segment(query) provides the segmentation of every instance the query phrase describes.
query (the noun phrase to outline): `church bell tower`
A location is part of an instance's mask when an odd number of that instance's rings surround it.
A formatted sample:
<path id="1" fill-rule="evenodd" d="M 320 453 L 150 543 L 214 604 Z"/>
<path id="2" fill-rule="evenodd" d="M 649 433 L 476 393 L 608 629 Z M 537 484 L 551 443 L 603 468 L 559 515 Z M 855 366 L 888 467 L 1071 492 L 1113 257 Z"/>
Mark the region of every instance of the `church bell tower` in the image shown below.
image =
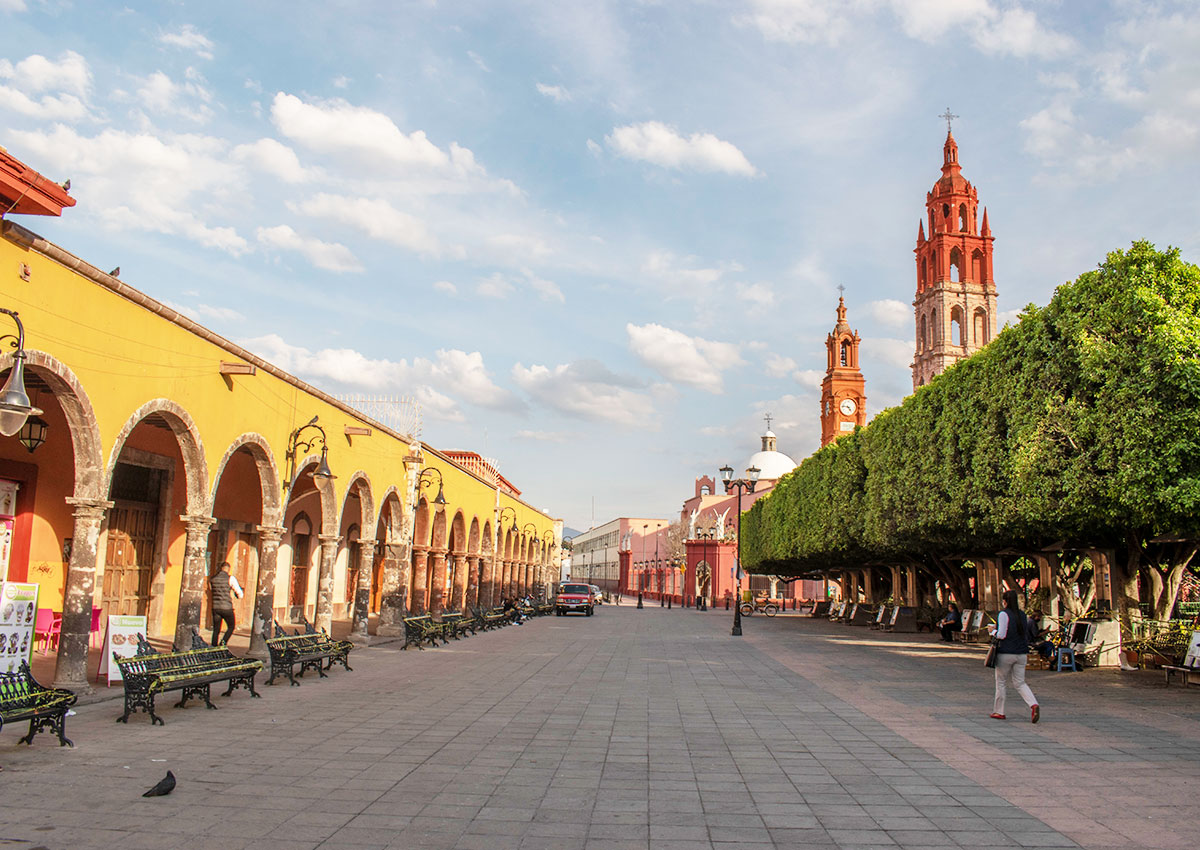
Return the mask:
<path id="1" fill-rule="evenodd" d="M 920 224 L 915 248 L 917 285 L 914 303 L 916 328 L 915 358 L 912 366 L 914 391 L 955 363 L 980 349 L 996 335 L 997 305 L 992 261 L 993 239 L 985 207 L 979 221 L 977 189 L 962 176 L 958 158 L 958 146 L 950 130 L 950 120 L 955 116 L 945 113 L 948 127 L 941 176 L 927 195 L 927 216 Z"/>
<path id="2" fill-rule="evenodd" d="M 859 366 L 859 354 L 860 336 L 847 324 L 844 298 L 840 297 L 837 312 L 837 322 L 833 330 L 827 337 L 827 371 L 822 383 L 821 412 L 822 437 L 820 446 L 825 447 L 844 433 L 852 432 L 855 427 L 866 423 L 865 404 L 865 381 Z"/>

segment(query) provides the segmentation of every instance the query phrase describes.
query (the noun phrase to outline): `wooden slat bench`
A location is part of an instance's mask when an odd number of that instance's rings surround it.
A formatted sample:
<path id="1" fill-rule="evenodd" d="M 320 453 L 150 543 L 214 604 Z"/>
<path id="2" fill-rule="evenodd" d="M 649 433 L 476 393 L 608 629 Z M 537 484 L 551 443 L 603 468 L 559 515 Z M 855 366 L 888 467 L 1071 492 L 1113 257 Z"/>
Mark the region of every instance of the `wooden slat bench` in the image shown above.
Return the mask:
<path id="1" fill-rule="evenodd" d="M 331 668 L 334 663 L 340 663 L 345 670 L 353 672 L 348 663 L 348 655 L 355 645 L 351 641 L 333 639 L 323 632 L 312 631 L 301 634 L 289 634 L 276 621 L 272 638 L 269 627 L 263 629 L 271 662 L 271 672 L 266 684 L 271 685 L 279 674 L 285 674 L 292 686 L 298 686 L 297 676 L 302 677 L 307 670 L 316 670 L 321 678 L 327 677 L 326 670 Z M 300 668 L 298 675 L 294 670 L 298 664 Z"/>
<path id="2" fill-rule="evenodd" d="M 152 724 L 164 725 L 164 721 L 155 713 L 155 700 L 158 694 L 176 690 L 181 691 L 181 699 L 175 706 L 183 708 L 191 697 L 202 697 L 208 709 L 216 709 L 210 698 L 210 684 L 227 681 L 229 685 L 223 696 L 229 696 L 235 688 L 244 687 L 256 698 L 260 696 L 255 690 L 254 679 L 263 666 L 260 660 L 236 657 L 224 646 L 195 649 L 182 652 L 156 652 L 143 636 L 138 635 L 139 654 L 128 658 L 113 655 L 123 678 L 125 694 L 125 711 L 117 722 L 127 722 L 129 715 L 143 709 L 150 715 Z"/>
<path id="3" fill-rule="evenodd" d="M 76 703 L 77 697 L 75 693 L 67 689 L 48 688 L 37 682 L 32 675 L 27 661 L 22 661 L 17 671 L 0 674 L 0 729 L 6 724 L 29 720 L 29 732 L 19 740 L 30 746 L 36 733 L 49 729 L 57 735 L 61 746 L 73 746 L 73 742 L 65 736 L 65 717 L 70 707 Z"/>

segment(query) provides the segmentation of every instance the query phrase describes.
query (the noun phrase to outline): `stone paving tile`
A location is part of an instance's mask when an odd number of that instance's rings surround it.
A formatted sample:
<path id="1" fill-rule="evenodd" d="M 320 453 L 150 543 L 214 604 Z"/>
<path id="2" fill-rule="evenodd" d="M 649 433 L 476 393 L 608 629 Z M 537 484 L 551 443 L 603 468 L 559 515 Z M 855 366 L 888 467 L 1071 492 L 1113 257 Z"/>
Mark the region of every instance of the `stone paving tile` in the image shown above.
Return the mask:
<path id="1" fill-rule="evenodd" d="M 1073 847 L 1180 850 L 1194 846 L 1194 790 L 1200 777 L 1200 710 L 1183 690 L 1162 688 L 1156 677 L 1095 671 L 1066 675 L 1030 673 L 1044 710 L 1043 723 L 986 721 L 991 685 L 974 648 L 940 646 L 928 636 L 888 635 L 792 617 L 748 620 L 744 639 L 730 639 L 725 614 L 606 607 L 599 617 L 566 623 L 547 618 L 420 654 L 382 645 L 357 654 L 356 672 L 264 691 L 264 700 L 223 699 L 220 712 L 166 709 L 166 726 L 151 729 L 143 715 L 122 726 L 112 724 L 117 702 L 85 704 L 72 721 L 73 751 L 0 739 L 4 801 L 0 805 L 0 839 L 49 848 L 307 848 L 564 848 L 812 848 Z M 175 795 L 152 802 L 139 798 L 169 765 L 181 780 Z"/>

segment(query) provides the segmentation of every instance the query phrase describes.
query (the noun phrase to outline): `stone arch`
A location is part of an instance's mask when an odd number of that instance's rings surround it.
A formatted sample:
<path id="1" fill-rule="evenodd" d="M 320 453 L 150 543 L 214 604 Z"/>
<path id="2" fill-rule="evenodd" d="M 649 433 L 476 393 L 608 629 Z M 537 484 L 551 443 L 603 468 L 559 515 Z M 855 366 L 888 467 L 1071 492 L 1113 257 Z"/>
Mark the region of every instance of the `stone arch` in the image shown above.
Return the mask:
<path id="1" fill-rule="evenodd" d="M 210 491 L 208 504 L 210 511 L 214 505 L 223 473 L 232 456 L 238 451 L 244 449 L 252 456 L 259 473 L 260 484 L 262 491 L 262 525 L 278 526 L 283 519 L 282 491 L 279 472 L 269 443 L 262 435 L 252 432 L 247 432 L 236 438 L 226 451 L 219 464 Z"/>
<path id="2" fill-rule="evenodd" d="M 951 343 L 957 346 L 961 346 L 966 344 L 966 332 L 965 319 L 962 308 L 956 305 L 951 310 Z"/>
<path id="3" fill-rule="evenodd" d="M 969 232 L 969 221 L 967 207 L 965 203 L 960 203 L 958 210 L 959 220 L 959 232 Z"/>
<path id="4" fill-rule="evenodd" d="M 435 512 L 432 522 L 431 548 L 435 550 L 445 550 L 447 545 L 448 527 L 446 516 L 446 510 L 443 509 Z"/>
<path id="5" fill-rule="evenodd" d="M 52 355 L 36 350 L 26 349 L 25 367 L 49 385 L 68 422 L 74 457 L 73 496 L 79 499 L 104 499 L 107 495 L 104 485 L 107 479 L 102 473 L 103 462 L 102 443 L 98 421 L 88 395 L 72 370 Z"/>
<path id="6" fill-rule="evenodd" d="M 485 520 L 480 542 L 481 546 L 481 554 L 488 555 L 493 552 L 495 540 L 492 533 L 490 520 Z"/>
<path id="7" fill-rule="evenodd" d="M 929 347 L 928 336 L 928 325 L 926 316 L 922 315 L 920 319 L 919 346 L 919 351 L 924 351 Z"/>
<path id="8" fill-rule="evenodd" d="M 465 517 L 460 509 L 455 514 L 450 526 L 450 538 L 453 542 L 452 553 L 458 555 L 464 554 L 468 551 L 467 544 L 466 528 Z"/>
<path id="9" fill-rule="evenodd" d="M 473 555 L 479 555 L 481 552 L 481 543 L 480 524 L 477 516 L 472 518 L 467 538 L 467 553 Z"/>
<path id="10" fill-rule="evenodd" d="M 981 283 L 985 280 L 984 255 L 981 250 L 976 249 L 972 252 L 971 259 L 971 280 L 977 283 Z"/>
<path id="11" fill-rule="evenodd" d="M 392 485 L 381 496 L 378 511 L 376 517 L 375 527 L 383 529 L 388 542 L 394 542 L 400 540 L 403 530 L 403 508 L 398 488 Z"/>
<path id="12" fill-rule="evenodd" d="M 429 502 L 422 496 L 418 502 L 415 512 L 414 520 L 413 541 L 414 546 L 428 547 L 430 545 L 431 527 L 430 514 L 431 510 Z"/>
<path id="13" fill-rule="evenodd" d="M 164 420 L 176 438 L 183 460 L 187 498 L 186 513 L 195 516 L 207 515 L 211 507 L 208 498 L 208 476 L 203 443 L 193 419 L 183 407 L 170 399 L 158 398 L 145 403 L 135 411 L 121 428 L 115 440 L 105 472 L 103 492 L 107 494 L 115 468 L 125 444 L 133 430 L 148 417 L 157 414 Z"/>
<path id="14" fill-rule="evenodd" d="M 360 505 L 360 514 L 358 518 L 358 523 L 361 529 L 369 529 L 374 528 L 372 521 L 376 515 L 370 478 L 364 471 L 360 470 L 354 473 L 347 485 L 343 497 L 341 511 L 341 523 L 344 524 L 347 518 L 346 511 L 351 497 L 357 492 Z"/>
<path id="15" fill-rule="evenodd" d="M 987 344 L 989 329 L 988 314 L 984 308 L 980 307 L 974 311 L 973 318 L 973 331 L 972 342 L 977 346 L 981 347 Z"/>
<path id="16" fill-rule="evenodd" d="M 950 251 L 950 279 L 954 282 L 960 282 L 965 281 L 964 260 L 962 251 L 956 246 Z"/>
<path id="17" fill-rule="evenodd" d="M 332 481 L 319 484 L 314 480 L 314 488 L 318 494 L 321 506 L 321 525 L 318 534 L 336 534 L 338 527 L 338 510 Z M 310 474 L 310 468 L 316 468 L 322 457 L 318 454 L 308 456 L 297 462 L 295 476 L 288 488 L 288 503 L 290 503 L 298 482 L 306 474 Z M 286 514 L 286 504 L 284 510 Z"/>

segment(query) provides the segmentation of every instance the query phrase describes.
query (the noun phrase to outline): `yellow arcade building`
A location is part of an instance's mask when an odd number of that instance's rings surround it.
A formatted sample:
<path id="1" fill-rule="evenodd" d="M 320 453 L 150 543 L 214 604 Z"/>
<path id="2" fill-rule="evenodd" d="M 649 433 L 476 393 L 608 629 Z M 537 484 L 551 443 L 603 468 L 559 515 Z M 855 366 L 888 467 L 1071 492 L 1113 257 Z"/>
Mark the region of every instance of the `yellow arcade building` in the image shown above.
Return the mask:
<path id="1" fill-rule="evenodd" d="M 207 577 L 214 566 L 226 560 L 246 595 L 235 603 L 238 624 L 251 624 L 251 654 L 264 658 L 263 625 L 309 620 L 330 631 L 334 619 L 350 621 L 352 639 L 402 634 L 404 615 L 497 604 L 504 595 L 542 594 L 555 579 L 563 523 L 524 502 L 515 488 L 489 464 L 470 453 L 446 453 L 386 426 L 238 346 L 37 235 L 12 216 L 57 215 L 74 203 L 67 191 L 0 150 L 0 383 L 0 498 L 5 580 L 39 584 L 39 607 L 62 613 L 54 685 L 87 691 L 89 643 L 110 615 L 146 615 L 148 633 L 188 647 L 192 631 L 209 625 Z M 21 383 L 32 411 L 22 416 Z"/>

